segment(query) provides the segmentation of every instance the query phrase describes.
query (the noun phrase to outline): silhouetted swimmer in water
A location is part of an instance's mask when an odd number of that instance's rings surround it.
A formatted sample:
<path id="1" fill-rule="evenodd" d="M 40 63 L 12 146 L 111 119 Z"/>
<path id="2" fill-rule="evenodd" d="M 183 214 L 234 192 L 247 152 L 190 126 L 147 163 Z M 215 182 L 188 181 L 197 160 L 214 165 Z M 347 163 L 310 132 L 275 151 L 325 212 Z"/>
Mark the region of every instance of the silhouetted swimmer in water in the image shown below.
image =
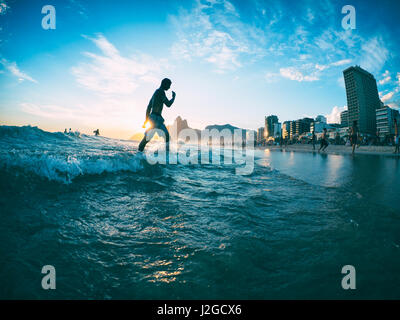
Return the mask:
<path id="1" fill-rule="evenodd" d="M 92 132 L 96 135 L 94 136 L 99 136 L 100 134 L 99 129 L 95 130 Z"/>
<path id="2" fill-rule="evenodd" d="M 145 135 L 139 145 L 139 150 L 141 153 L 144 149 L 147 143 L 151 140 L 155 133 L 155 129 L 159 129 L 163 131 L 165 135 L 166 151 L 169 152 L 169 143 L 170 137 L 167 129 L 164 124 L 164 120 L 161 115 L 163 108 L 164 103 L 167 107 L 171 107 L 174 102 L 176 94 L 172 90 L 172 99 L 168 100 L 166 96 L 165 91 L 169 90 L 171 86 L 171 80 L 167 78 L 162 80 L 161 85 L 154 93 L 148 105 L 146 112 L 146 119 L 143 127 L 145 127 L 148 120 L 152 126 L 146 130 Z"/>

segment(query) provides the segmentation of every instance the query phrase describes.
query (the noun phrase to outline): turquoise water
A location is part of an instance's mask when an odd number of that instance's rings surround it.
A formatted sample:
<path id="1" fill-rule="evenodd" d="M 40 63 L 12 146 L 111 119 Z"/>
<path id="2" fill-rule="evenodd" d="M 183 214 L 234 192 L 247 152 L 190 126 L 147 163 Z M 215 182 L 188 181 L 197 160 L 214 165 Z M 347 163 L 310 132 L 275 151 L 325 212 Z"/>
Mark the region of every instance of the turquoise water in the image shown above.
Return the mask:
<path id="1" fill-rule="evenodd" d="M 306 153 L 256 151 L 254 172 L 248 176 L 235 175 L 235 165 L 150 165 L 136 154 L 137 143 L 90 136 L 75 137 L 57 133 L 48 133 L 36 128 L 2 126 L 0 130 L 0 298 L 47 299 L 118 299 L 267 299 L 400 298 L 400 158 L 359 155 L 325 155 Z M 357 290 L 346 291 L 341 288 L 342 266 L 351 264 L 356 268 Z M 52 264 L 56 269 L 57 290 L 42 290 L 41 285 L 41 267 Z"/>

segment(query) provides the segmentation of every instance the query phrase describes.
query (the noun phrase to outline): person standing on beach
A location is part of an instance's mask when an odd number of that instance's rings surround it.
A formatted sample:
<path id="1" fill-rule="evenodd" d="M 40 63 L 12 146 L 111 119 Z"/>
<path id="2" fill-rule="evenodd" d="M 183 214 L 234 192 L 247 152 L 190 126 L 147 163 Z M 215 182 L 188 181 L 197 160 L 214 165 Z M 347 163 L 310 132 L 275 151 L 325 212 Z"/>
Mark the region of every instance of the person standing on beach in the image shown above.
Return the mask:
<path id="1" fill-rule="evenodd" d="M 379 146 L 380 144 L 380 129 L 377 129 L 375 140 L 375 145 Z"/>
<path id="2" fill-rule="evenodd" d="M 143 151 L 147 143 L 151 140 L 155 133 L 154 129 L 158 129 L 164 132 L 165 136 L 166 148 L 166 152 L 169 153 L 169 141 L 170 137 L 167 129 L 164 124 L 164 119 L 161 115 L 163 108 L 164 103 L 168 108 L 174 103 L 176 95 L 174 91 L 172 91 L 172 99 L 168 100 L 166 96 L 165 91 L 169 90 L 171 86 L 172 82 L 170 79 L 166 78 L 162 80 L 161 85 L 154 93 L 148 105 L 146 112 L 146 119 L 143 127 L 146 127 L 146 124 L 149 120 L 151 127 L 146 130 L 144 137 L 140 143 L 138 148 L 141 153 Z"/>
<path id="3" fill-rule="evenodd" d="M 354 154 L 356 145 L 357 145 L 358 139 L 358 132 L 357 121 L 353 121 L 353 126 L 351 127 L 350 138 L 351 143 L 352 147 L 352 154 Z"/>
<path id="4" fill-rule="evenodd" d="M 315 130 L 313 130 L 312 135 L 312 140 L 313 150 L 315 150 L 315 146 L 316 140 Z"/>
<path id="5" fill-rule="evenodd" d="M 323 130 L 321 141 L 321 145 L 319 151 L 318 149 L 318 153 L 320 151 L 325 151 L 325 150 L 328 146 L 329 144 L 327 140 L 327 130 L 325 127 Z"/>
<path id="6" fill-rule="evenodd" d="M 396 154 L 400 153 L 399 149 L 400 147 L 400 142 L 399 131 L 398 126 L 397 119 L 394 119 L 395 131 L 395 135 L 394 139 L 395 145 L 395 149 L 394 153 Z"/>

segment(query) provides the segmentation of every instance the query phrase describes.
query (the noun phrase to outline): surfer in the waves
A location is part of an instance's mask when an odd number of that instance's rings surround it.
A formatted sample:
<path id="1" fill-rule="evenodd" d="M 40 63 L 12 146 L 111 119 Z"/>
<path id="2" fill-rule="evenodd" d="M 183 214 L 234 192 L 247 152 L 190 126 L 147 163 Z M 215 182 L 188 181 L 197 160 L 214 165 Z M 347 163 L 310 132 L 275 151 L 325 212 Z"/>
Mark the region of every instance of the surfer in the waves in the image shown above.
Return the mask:
<path id="1" fill-rule="evenodd" d="M 167 78 L 162 80 L 161 85 L 154 93 L 148 105 L 146 112 L 146 119 L 143 127 L 146 127 L 147 122 L 150 122 L 151 126 L 146 130 L 145 135 L 139 145 L 139 151 L 142 152 L 147 144 L 153 137 L 157 129 L 162 130 L 165 136 L 166 147 L 166 151 L 169 152 L 169 143 L 170 137 L 167 129 L 164 124 L 164 120 L 161 115 L 164 103 L 167 107 L 171 107 L 174 102 L 176 94 L 172 90 L 172 98 L 170 101 L 166 96 L 165 91 L 169 90 L 171 86 L 171 80 Z"/>

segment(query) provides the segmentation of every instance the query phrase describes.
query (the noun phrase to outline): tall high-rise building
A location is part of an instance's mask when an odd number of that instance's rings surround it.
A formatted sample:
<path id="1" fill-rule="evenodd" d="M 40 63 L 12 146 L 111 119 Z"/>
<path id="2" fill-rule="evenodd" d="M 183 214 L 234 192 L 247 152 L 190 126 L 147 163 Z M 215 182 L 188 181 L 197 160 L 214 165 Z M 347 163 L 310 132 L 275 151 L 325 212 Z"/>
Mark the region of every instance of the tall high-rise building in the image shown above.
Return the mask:
<path id="1" fill-rule="evenodd" d="M 296 121 L 290 121 L 290 139 L 294 139 L 292 138 L 297 134 L 296 129 Z"/>
<path id="2" fill-rule="evenodd" d="M 264 138 L 265 140 L 264 135 L 264 127 L 260 127 L 257 132 L 257 142 L 259 143 L 263 142 Z"/>
<path id="3" fill-rule="evenodd" d="M 348 116 L 349 126 L 351 126 L 355 120 L 357 122 L 360 133 L 375 134 L 376 126 L 376 110 L 381 106 L 375 77 L 374 76 L 359 66 L 352 66 L 343 71 L 346 90 L 348 110 Z"/>
<path id="4" fill-rule="evenodd" d="M 290 137 L 290 125 L 291 121 L 285 121 L 284 123 L 283 121 L 282 128 L 282 137 L 285 139 L 289 139 Z"/>
<path id="5" fill-rule="evenodd" d="M 266 138 L 273 137 L 274 135 L 274 124 L 277 123 L 278 123 L 278 117 L 274 115 L 270 115 L 272 116 L 265 117 L 265 127 L 264 134 Z"/>
<path id="6" fill-rule="evenodd" d="M 310 129 L 311 125 L 314 121 L 314 119 L 310 118 L 302 118 L 304 119 L 299 119 L 295 121 L 294 122 L 294 126 L 292 131 L 291 132 L 292 136 L 296 135 L 300 135 L 307 132 L 310 132 Z"/>
<path id="7" fill-rule="evenodd" d="M 311 123 L 315 122 L 313 118 L 303 118 L 301 122 L 302 122 L 301 129 L 299 133 L 300 134 L 310 132 Z M 324 118 L 322 122 L 326 123 L 326 118 L 322 116 Z"/>
<path id="8" fill-rule="evenodd" d="M 346 110 L 342 112 L 341 111 L 340 116 L 341 126 L 344 127 L 349 127 L 349 121 L 348 117 L 349 115 L 348 110 Z"/>
<path id="9" fill-rule="evenodd" d="M 280 137 L 282 132 L 281 123 L 277 122 L 279 123 L 275 123 L 274 126 L 274 130 L 273 135 L 275 138 Z"/>

